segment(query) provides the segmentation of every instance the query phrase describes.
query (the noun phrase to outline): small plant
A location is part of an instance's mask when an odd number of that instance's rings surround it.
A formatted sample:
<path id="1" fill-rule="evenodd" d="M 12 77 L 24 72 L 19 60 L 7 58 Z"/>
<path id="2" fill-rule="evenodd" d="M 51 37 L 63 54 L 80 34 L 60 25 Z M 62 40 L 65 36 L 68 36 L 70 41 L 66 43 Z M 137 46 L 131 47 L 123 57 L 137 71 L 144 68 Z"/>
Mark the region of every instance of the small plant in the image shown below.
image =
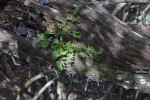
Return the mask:
<path id="1" fill-rule="evenodd" d="M 76 79 L 73 79 L 73 82 L 76 83 L 80 83 L 80 81 Z"/>
<path id="2" fill-rule="evenodd" d="M 53 33 L 49 30 L 46 30 L 45 32 L 39 35 L 38 36 L 38 41 L 37 39 L 36 44 L 40 42 L 41 42 L 41 46 L 44 48 L 48 47 L 51 41 L 52 41 L 52 37 L 50 37 L 48 36 L 52 34 Z"/>
<path id="3" fill-rule="evenodd" d="M 91 69 L 86 72 L 86 75 L 88 78 L 96 81 L 99 80 L 101 73 L 98 69 L 91 68 Z"/>
<path id="4" fill-rule="evenodd" d="M 51 58 L 54 62 L 56 62 L 57 69 L 60 71 L 63 71 L 65 67 L 69 64 L 71 65 L 75 63 L 74 62 L 75 55 L 80 58 L 82 59 L 86 58 L 86 53 L 90 54 L 91 55 L 90 57 L 97 63 L 99 62 L 98 55 L 99 55 L 103 52 L 94 52 L 94 49 L 91 47 L 90 46 L 86 47 L 83 45 L 82 44 L 74 45 L 71 40 L 74 39 L 78 39 L 80 38 L 79 33 L 74 27 L 75 26 L 75 22 L 77 22 L 77 20 L 75 17 L 74 19 L 70 18 L 66 18 L 66 22 L 67 21 L 71 22 L 72 25 L 68 25 L 60 24 L 59 28 L 54 35 L 50 30 L 47 30 L 43 33 L 39 35 L 38 36 L 38 41 L 37 39 L 36 43 L 41 43 L 41 46 L 44 48 L 50 47 L 52 49 Z M 76 5 L 72 5 L 76 8 L 70 12 L 74 15 L 76 15 L 79 10 L 78 6 Z M 50 27 L 56 27 L 56 24 Z M 73 37 L 70 39 L 69 41 L 69 37 Z M 58 19 L 57 17 L 56 19 Z"/>
<path id="5" fill-rule="evenodd" d="M 71 36 L 75 38 L 79 38 L 79 33 L 78 35 L 79 31 L 78 33 L 75 29 L 74 30 L 72 26 L 64 25 L 62 25 L 61 29 L 57 31 L 56 36 L 57 34 L 58 38 L 59 36 L 61 41 L 65 41 L 67 37 Z"/>
<path id="6" fill-rule="evenodd" d="M 95 64 L 98 64 L 99 62 L 98 56 L 102 54 L 102 52 L 101 51 L 97 52 L 94 52 L 94 49 L 92 47 L 88 46 L 88 53 L 89 51 L 92 55 L 92 59 L 93 58 Z"/>
<path id="7" fill-rule="evenodd" d="M 77 21 L 77 18 L 68 18 L 67 16 L 66 20 L 71 22 L 74 23 Z"/>
<path id="8" fill-rule="evenodd" d="M 89 10 L 85 10 L 85 14 L 89 14 Z"/>
<path id="9" fill-rule="evenodd" d="M 78 6 L 75 4 L 72 5 L 76 8 L 73 10 L 72 11 L 71 13 L 75 16 L 76 14 L 77 16 L 77 14 L 79 10 Z"/>
<path id="10" fill-rule="evenodd" d="M 121 70 L 117 70 L 116 73 L 118 76 L 120 74 L 121 75 L 125 72 Z"/>

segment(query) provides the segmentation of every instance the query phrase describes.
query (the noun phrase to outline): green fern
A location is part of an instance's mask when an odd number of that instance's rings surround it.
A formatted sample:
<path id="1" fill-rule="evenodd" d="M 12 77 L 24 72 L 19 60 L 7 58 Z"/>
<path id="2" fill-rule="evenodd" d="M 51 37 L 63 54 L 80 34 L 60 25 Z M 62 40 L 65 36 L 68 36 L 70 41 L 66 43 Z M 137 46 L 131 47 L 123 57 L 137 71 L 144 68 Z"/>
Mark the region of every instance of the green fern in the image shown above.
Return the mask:
<path id="1" fill-rule="evenodd" d="M 56 64 L 57 62 L 57 67 L 59 71 L 63 71 L 66 63 L 63 61 L 57 61 Z"/>
<path id="2" fill-rule="evenodd" d="M 38 43 L 40 42 L 42 47 L 45 48 L 49 47 L 50 46 L 52 50 L 51 57 L 51 58 L 55 63 L 56 61 L 56 65 L 59 71 L 63 71 L 67 64 L 73 65 L 72 64 L 74 63 L 75 55 L 77 55 L 77 57 L 84 59 L 86 56 L 87 51 L 89 54 L 90 52 L 90 57 L 95 61 L 93 62 L 97 63 L 99 62 L 98 55 L 102 54 L 102 52 L 94 52 L 94 50 L 93 48 L 89 46 L 87 47 L 81 44 L 76 45 L 71 42 L 73 41 L 68 41 L 68 39 L 71 35 L 72 38 L 78 39 L 80 38 L 79 33 L 75 28 L 75 23 L 77 20 L 77 18 L 66 18 L 67 21 L 71 22 L 72 25 L 68 25 L 60 24 L 60 28 L 54 35 L 51 30 L 47 30 L 43 33 L 39 35 L 38 36 L 38 40 L 35 42 Z M 70 12 L 74 15 L 78 15 L 77 14 L 79 10 L 79 9 L 77 5 L 72 5 L 76 8 Z"/>
<path id="3" fill-rule="evenodd" d="M 45 34 L 50 35 L 48 34 L 52 34 L 52 31 L 48 30 L 47 31 L 46 29 Z"/>
<path id="4" fill-rule="evenodd" d="M 79 43 L 78 47 L 80 50 L 85 51 L 86 51 L 86 47 L 84 45 L 80 44 Z"/>
<path id="5" fill-rule="evenodd" d="M 40 41 L 44 41 L 46 38 L 44 34 L 43 33 L 39 35 L 38 36 L 38 40 L 37 38 L 36 44 L 40 42 Z"/>
<path id="6" fill-rule="evenodd" d="M 52 57 L 51 55 L 53 61 L 55 61 L 58 57 L 58 52 L 54 50 L 52 53 Z"/>
<path id="7" fill-rule="evenodd" d="M 85 54 L 83 52 L 79 52 L 78 54 L 77 52 L 77 56 L 80 58 L 85 58 Z"/>
<path id="8" fill-rule="evenodd" d="M 88 51 L 92 53 L 94 50 L 92 47 L 88 46 Z"/>
<path id="9" fill-rule="evenodd" d="M 41 45 L 44 49 L 45 48 L 48 47 L 50 43 L 48 42 L 50 41 L 44 40 Z"/>
<path id="10" fill-rule="evenodd" d="M 103 52 L 100 51 L 96 52 L 96 54 L 97 56 L 103 54 L 101 53 Z"/>
<path id="11" fill-rule="evenodd" d="M 79 10 L 78 6 L 75 4 L 72 5 L 76 8 L 72 11 L 73 16 L 74 15 L 78 15 L 77 14 Z"/>
<path id="12" fill-rule="evenodd" d="M 73 18 L 73 19 L 67 17 L 66 20 L 72 23 L 75 23 L 77 20 L 77 18 Z"/>
<path id="13" fill-rule="evenodd" d="M 74 55 L 73 53 L 67 55 L 67 60 L 69 64 L 72 64 L 73 63 Z"/>
<path id="14" fill-rule="evenodd" d="M 78 33 L 80 33 L 74 30 L 70 31 L 72 32 L 72 36 L 75 38 L 79 38 L 79 37 Z"/>

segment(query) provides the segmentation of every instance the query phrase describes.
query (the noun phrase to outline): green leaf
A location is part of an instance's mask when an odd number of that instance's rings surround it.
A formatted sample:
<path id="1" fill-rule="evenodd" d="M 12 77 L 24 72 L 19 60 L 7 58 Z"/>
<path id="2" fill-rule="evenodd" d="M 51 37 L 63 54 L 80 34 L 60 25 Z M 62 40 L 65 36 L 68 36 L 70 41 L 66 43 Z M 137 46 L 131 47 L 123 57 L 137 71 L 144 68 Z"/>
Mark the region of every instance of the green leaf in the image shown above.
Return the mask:
<path id="1" fill-rule="evenodd" d="M 85 13 L 88 14 L 89 14 L 89 10 L 85 10 Z"/>
<path id="2" fill-rule="evenodd" d="M 54 42 L 53 40 L 53 44 L 52 42 L 51 48 L 55 50 L 59 48 L 62 48 L 62 44 L 57 40 L 55 40 Z"/>
<path id="3" fill-rule="evenodd" d="M 63 71 L 65 66 L 65 62 L 63 61 L 57 61 L 57 67 L 59 71 Z"/>
<path id="4" fill-rule="evenodd" d="M 53 43 L 54 44 L 58 44 L 61 43 L 57 40 L 54 40 Z"/>
<path id="5" fill-rule="evenodd" d="M 80 81 L 76 79 L 73 79 L 73 82 L 76 83 L 80 83 Z"/>
<path id="6" fill-rule="evenodd" d="M 38 40 L 43 41 L 46 39 L 45 35 L 43 33 L 38 35 Z"/>
<path id="7" fill-rule="evenodd" d="M 48 30 L 47 31 L 46 29 L 45 34 L 52 34 L 52 31 Z"/>
<path id="8" fill-rule="evenodd" d="M 57 66 L 57 67 L 59 71 L 63 71 L 65 69 L 60 65 Z"/>
<path id="9" fill-rule="evenodd" d="M 74 55 L 75 54 L 71 53 L 67 55 L 67 60 L 69 64 L 72 64 L 73 63 Z"/>
<path id="10" fill-rule="evenodd" d="M 64 46 L 64 49 L 69 50 L 71 47 L 71 41 L 67 42 Z"/>
<path id="11" fill-rule="evenodd" d="M 79 51 L 79 49 L 76 45 L 72 44 L 70 49 L 68 50 L 71 51 L 72 49 L 72 53 L 74 51 L 77 51 L 75 52 Z"/>
<path id="12" fill-rule="evenodd" d="M 72 19 L 67 17 L 66 20 L 67 20 L 73 23 L 77 21 L 77 19 L 75 18 Z"/>
<path id="13" fill-rule="evenodd" d="M 72 5 L 77 8 L 78 6 L 75 4 Z"/>
<path id="14" fill-rule="evenodd" d="M 77 35 L 74 33 L 71 35 L 75 38 L 79 38 L 79 35 Z"/>
<path id="15" fill-rule="evenodd" d="M 78 36 L 77 33 L 80 33 L 75 30 L 71 30 L 72 34 L 73 32 L 72 36 L 75 38 L 79 38 L 79 34 Z"/>
<path id="16" fill-rule="evenodd" d="M 42 40 L 37 39 L 35 43 L 36 44 L 40 42 Z"/>
<path id="17" fill-rule="evenodd" d="M 79 52 L 78 54 L 77 52 L 77 56 L 80 58 L 85 58 L 85 54 L 83 52 Z"/>
<path id="18" fill-rule="evenodd" d="M 49 41 L 45 41 L 47 40 L 43 41 L 41 45 L 42 45 L 43 48 L 45 48 L 49 46 Z"/>
<path id="19" fill-rule="evenodd" d="M 60 37 L 60 41 L 63 41 L 63 37 L 61 35 Z"/>
<path id="20" fill-rule="evenodd" d="M 72 12 L 73 15 L 76 15 L 78 13 L 79 9 L 77 5 L 73 4 L 73 5 L 75 8 Z"/>
<path id="21" fill-rule="evenodd" d="M 60 18 L 58 16 L 54 19 L 58 20 Z"/>
<path id="22" fill-rule="evenodd" d="M 51 40 L 52 42 L 52 37 L 50 37 L 46 40 L 50 42 Z"/>
<path id="23" fill-rule="evenodd" d="M 86 51 L 86 47 L 84 45 L 80 44 L 79 43 L 78 47 L 81 51 L 82 50 Z"/>
<path id="24" fill-rule="evenodd" d="M 144 19 L 145 19 L 146 15 L 145 13 L 140 15 L 142 16 L 141 17 Z"/>
<path id="25" fill-rule="evenodd" d="M 66 56 L 70 59 L 74 59 L 74 55 L 75 54 L 71 53 Z"/>
<path id="26" fill-rule="evenodd" d="M 52 60 L 55 61 L 58 57 L 58 52 L 57 51 L 53 51 L 52 54 Z"/>
<path id="27" fill-rule="evenodd" d="M 88 46 L 88 51 L 93 52 L 94 50 L 92 47 Z"/>
<path id="28" fill-rule="evenodd" d="M 125 72 L 121 70 L 117 70 L 116 73 L 119 74 L 123 74 Z"/>
<path id="29" fill-rule="evenodd" d="M 150 31 L 150 26 L 148 26 L 147 27 Z"/>
<path id="30" fill-rule="evenodd" d="M 62 55 L 66 55 L 68 51 L 62 51 L 58 54 L 61 56 Z"/>
<path id="31" fill-rule="evenodd" d="M 66 20 L 70 20 L 68 21 L 73 20 L 71 18 L 67 17 Z"/>
<path id="32" fill-rule="evenodd" d="M 97 56 L 103 54 L 101 53 L 103 52 L 100 51 L 96 52 L 96 54 Z"/>
<path id="33" fill-rule="evenodd" d="M 68 58 L 67 60 L 68 64 L 72 64 L 73 62 L 73 60 Z"/>

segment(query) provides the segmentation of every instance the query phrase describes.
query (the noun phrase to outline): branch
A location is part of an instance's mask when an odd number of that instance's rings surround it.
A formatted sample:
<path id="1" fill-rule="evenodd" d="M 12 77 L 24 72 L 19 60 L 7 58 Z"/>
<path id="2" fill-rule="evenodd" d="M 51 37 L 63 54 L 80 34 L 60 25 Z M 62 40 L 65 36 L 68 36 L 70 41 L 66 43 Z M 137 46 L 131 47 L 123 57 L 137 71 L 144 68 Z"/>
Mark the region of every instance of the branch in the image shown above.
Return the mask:
<path id="1" fill-rule="evenodd" d="M 27 88 L 30 84 L 39 79 L 43 77 L 52 71 L 47 71 L 47 72 L 39 74 L 35 76 L 29 80 L 25 83 L 24 88 Z"/>
<path id="2" fill-rule="evenodd" d="M 36 94 L 32 100 L 37 100 L 40 95 L 52 84 L 54 83 L 54 81 L 59 77 L 56 77 L 50 81 L 40 89 L 40 91 Z"/>
<path id="3" fill-rule="evenodd" d="M 142 14 L 146 14 L 150 9 L 150 2 L 142 12 Z"/>
<path id="4" fill-rule="evenodd" d="M 127 4 L 125 3 L 119 3 L 121 4 L 117 4 L 117 6 L 113 12 L 112 15 L 114 16 Z"/>

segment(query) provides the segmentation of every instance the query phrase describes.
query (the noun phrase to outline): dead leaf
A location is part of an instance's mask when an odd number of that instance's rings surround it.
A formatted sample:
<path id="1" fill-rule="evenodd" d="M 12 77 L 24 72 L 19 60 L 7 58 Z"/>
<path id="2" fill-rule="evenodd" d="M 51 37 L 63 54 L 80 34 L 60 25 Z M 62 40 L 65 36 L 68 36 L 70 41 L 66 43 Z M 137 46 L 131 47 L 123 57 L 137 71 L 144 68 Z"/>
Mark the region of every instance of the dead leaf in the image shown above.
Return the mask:
<path id="1" fill-rule="evenodd" d="M 54 28 L 52 29 L 56 28 L 56 23 L 52 23 L 51 25 L 50 23 L 51 28 Z"/>
<path id="2" fill-rule="evenodd" d="M 0 22 L 1 23 L 5 23 L 7 22 L 3 20 L 1 21 Z"/>

